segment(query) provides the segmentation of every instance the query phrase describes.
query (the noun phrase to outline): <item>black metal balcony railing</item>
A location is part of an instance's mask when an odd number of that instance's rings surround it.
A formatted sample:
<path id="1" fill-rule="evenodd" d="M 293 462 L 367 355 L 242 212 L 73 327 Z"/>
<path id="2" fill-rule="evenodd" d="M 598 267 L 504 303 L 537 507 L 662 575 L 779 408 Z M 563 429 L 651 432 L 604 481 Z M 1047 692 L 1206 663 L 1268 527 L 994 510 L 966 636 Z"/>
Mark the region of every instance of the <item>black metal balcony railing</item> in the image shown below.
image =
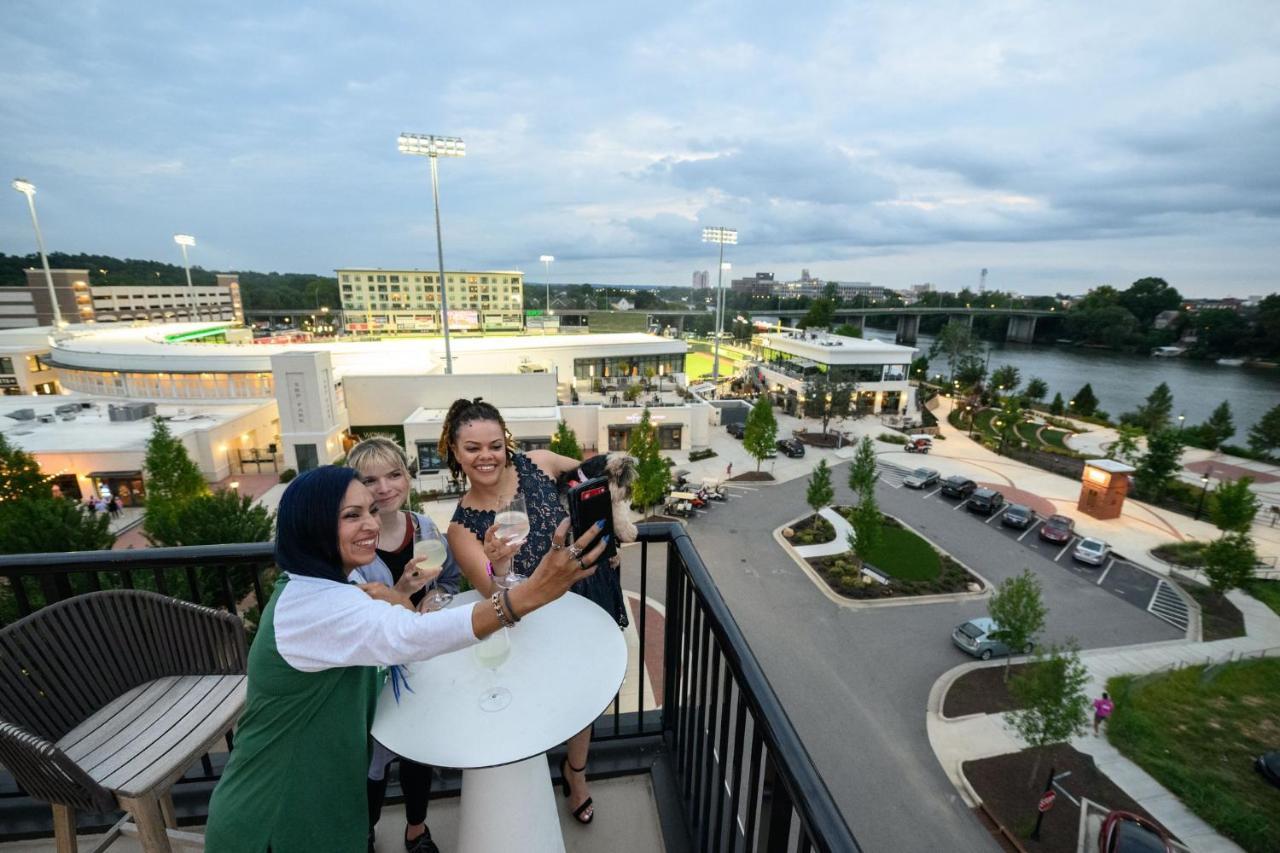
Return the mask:
<path id="1" fill-rule="evenodd" d="M 646 605 L 637 608 L 635 622 L 642 659 L 633 696 L 619 696 L 595 724 L 593 775 L 608 776 L 651 771 L 667 850 L 732 851 L 857 851 L 857 844 L 686 532 L 679 523 L 640 524 L 639 601 L 659 600 L 665 607 L 664 630 L 655 631 Z M 142 587 L 239 612 L 250 589 L 263 604 L 275 572 L 270 543 L 215 546 L 0 556 L 0 577 L 6 578 L 9 617 L 25 615 L 48 603 L 88 590 Z M 6 774 L 0 773 L 0 841 L 46 833 L 47 808 L 28 799 Z M 201 823 L 224 757 L 207 755 L 175 788 L 174 796 L 185 822 Z M 456 795 L 461 784 L 458 773 L 446 773 L 432 796 Z M 662 672 L 649 672 L 645 652 L 661 650 Z M 662 697 L 656 708 L 645 706 L 645 685 Z M 634 711 L 621 711 L 623 698 Z"/>

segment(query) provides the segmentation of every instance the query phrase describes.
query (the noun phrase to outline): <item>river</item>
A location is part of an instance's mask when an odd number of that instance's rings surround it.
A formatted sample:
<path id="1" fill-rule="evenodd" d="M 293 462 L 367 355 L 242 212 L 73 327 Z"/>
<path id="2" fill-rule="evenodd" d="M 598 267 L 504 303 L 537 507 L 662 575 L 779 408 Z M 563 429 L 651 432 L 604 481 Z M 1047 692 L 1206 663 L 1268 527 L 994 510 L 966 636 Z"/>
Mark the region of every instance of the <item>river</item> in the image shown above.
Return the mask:
<path id="1" fill-rule="evenodd" d="M 1280 368 L 1225 367 L 1210 361 L 1139 356 L 1098 349 L 1056 345 L 1033 345 L 1001 342 L 992 344 L 989 363 L 992 370 L 1007 363 L 1019 368 L 1022 385 L 1035 376 L 1049 384 L 1048 402 L 1059 391 L 1066 401 L 1087 382 L 1091 383 L 1100 407 L 1117 420 L 1122 412 L 1134 410 L 1161 381 L 1167 383 L 1174 397 L 1173 417 L 1184 414 L 1186 427 L 1204 422 L 1223 400 L 1229 401 L 1237 433 L 1227 443 L 1245 445 L 1248 431 L 1270 409 L 1280 403 Z M 867 327 L 867 338 L 893 342 L 892 331 Z M 934 339 L 921 335 L 916 346 L 926 356 Z M 945 361 L 931 359 L 930 372 L 946 371 Z"/>

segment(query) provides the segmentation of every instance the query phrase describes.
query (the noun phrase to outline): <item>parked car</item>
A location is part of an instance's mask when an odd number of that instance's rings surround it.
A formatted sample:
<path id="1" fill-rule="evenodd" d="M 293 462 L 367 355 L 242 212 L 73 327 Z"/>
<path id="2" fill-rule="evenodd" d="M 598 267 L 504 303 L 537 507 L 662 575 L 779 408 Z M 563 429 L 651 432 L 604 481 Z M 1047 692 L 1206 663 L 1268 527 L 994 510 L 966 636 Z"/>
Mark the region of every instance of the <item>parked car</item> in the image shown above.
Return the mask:
<path id="1" fill-rule="evenodd" d="M 776 442 L 776 446 L 779 452 L 789 458 L 801 458 L 805 456 L 805 447 L 801 442 L 795 439 L 783 439 Z"/>
<path id="2" fill-rule="evenodd" d="M 1265 780 L 1275 787 L 1280 788 L 1280 750 L 1274 750 L 1259 755 L 1255 762 L 1255 767 Z"/>
<path id="3" fill-rule="evenodd" d="M 939 482 L 940 478 L 940 473 L 932 468 L 918 468 L 913 471 L 903 479 L 903 485 L 910 488 L 917 489 L 923 489 L 931 486 Z"/>
<path id="4" fill-rule="evenodd" d="M 990 515 L 1000 510 L 1004 504 L 1004 497 L 1000 492 L 992 489 L 980 488 L 973 492 L 967 505 L 969 511 L 986 515 Z"/>
<path id="5" fill-rule="evenodd" d="M 1025 530 L 1036 518 L 1035 512 L 1025 505 L 1017 504 L 1009 504 L 1001 520 L 1002 525 Z"/>
<path id="6" fill-rule="evenodd" d="M 1056 514 L 1049 517 L 1039 529 L 1038 534 L 1041 539 L 1060 544 L 1068 542 L 1074 534 L 1074 521 L 1068 517 Z"/>
<path id="7" fill-rule="evenodd" d="M 954 497 L 964 499 L 968 498 L 977 488 L 977 484 L 973 481 L 960 475 L 953 475 L 942 481 L 941 489 L 943 494 L 949 497 Z"/>
<path id="8" fill-rule="evenodd" d="M 1105 541 L 1091 537 L 1087 537 L 1080 540 L 1072 553 L 1075 560 L 1097 566 L 1102 566 L 1110 554 L 1110 547 Z"/>
<path id="9" fill-rule="evenodd" d="M 726 431 L 732 436 L 740 440 L 744 437 L 745 431 L 745 425 L 742 423 L 731 423 L 726 425 Z"/>
<path id="10" fill-rule="evenodd" d="M 1130 812 L 1117 810 L 1109 813 L 1104 820 L 1099 833 L 1098 846 L 1099 853 L 1173 853 L 1173 848 L 1169 842 L 1169 836 L 1161 827 L 1146 819 Z"/>
<path id="11" fill-rule="evenodd" d="M 981 617 L 963 623 L 955 628 L 952 635 L 953 643 L 963 651 L 984 661 L 996 656 L 1005 656 L 1011 654 L 1010 649 L 1001 641 L 991 636 L 999 629 L 997 623 L 989 617 Z M 1021 651 L 1025 654 L 1029 654 L 1035 646 L 1029 641 Z"/>

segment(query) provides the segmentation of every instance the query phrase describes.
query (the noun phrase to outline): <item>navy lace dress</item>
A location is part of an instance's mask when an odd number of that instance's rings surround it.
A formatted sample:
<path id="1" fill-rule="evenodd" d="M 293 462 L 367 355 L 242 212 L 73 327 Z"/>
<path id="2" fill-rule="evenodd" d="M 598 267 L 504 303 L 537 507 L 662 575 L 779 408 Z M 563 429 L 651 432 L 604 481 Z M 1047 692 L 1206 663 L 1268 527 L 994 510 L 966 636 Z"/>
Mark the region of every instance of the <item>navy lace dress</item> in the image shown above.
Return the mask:
<path id="1" fill-rule="evenodd" d="M 553 534 L 567 514 L 561 503 L 555 483 L 524 453 L 515 453 L 512 458 L 517 471 L 519 492 L 524 497 L 530 525 L 528 538 L 514 557 L 513 570 L 522 575 L 531 575 L 551 547 Z M 589 599 L 599 605 L 623 628 L 629 623 L 621 589 L 619 571 L 609 565 L 605 556 L 595 574 L 574 584 L 572 591 Z M 465 508 L 460 502 L 451 520 L 465 527 L 482 542 L 486 531 L 494 523 L 495 511 Z"/>

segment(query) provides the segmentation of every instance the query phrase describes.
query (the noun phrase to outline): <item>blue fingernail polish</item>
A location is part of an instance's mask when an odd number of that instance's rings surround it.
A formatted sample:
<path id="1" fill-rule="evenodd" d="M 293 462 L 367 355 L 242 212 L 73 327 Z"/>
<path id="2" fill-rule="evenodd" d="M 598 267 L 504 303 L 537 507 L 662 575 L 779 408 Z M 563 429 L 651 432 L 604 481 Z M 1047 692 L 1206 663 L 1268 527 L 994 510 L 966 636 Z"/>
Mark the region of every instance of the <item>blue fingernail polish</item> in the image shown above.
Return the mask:
<path id="1" fill-rule="evenodd" d="M 598 528 L 603 528 L 605 524 L 605 522 L 602 518 L 601 520 L 597 521 L 595 525 Z"/>
<path id="2" fill-rule="evenodd" d="M 606 544 L 609 540 L 610 536 L 607 534 L 603 536 L 602 541 Z"/>

